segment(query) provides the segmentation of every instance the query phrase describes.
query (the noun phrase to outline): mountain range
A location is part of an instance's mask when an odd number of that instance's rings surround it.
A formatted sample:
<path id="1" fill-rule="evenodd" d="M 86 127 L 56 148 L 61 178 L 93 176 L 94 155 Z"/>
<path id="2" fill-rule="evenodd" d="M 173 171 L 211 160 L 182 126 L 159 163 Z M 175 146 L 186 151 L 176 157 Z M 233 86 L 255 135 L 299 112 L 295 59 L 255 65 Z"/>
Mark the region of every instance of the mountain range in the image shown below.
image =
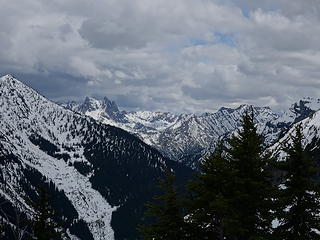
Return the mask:
<path id="1" fill-rule="evenodd" d="M 281 114 L 275 113 L 268 107 L 257 107 L 243 104 L 237 108 L 220 108 L 216 113 L 190 114 L 179 114 L 145 111 L 129 111 L 119 110 L 116 103 L 106 98 L 99 100 L 87 97 L 82 104 L 71 102 L 60 105 L 54 103 L 10 75 L 0 77 L 0 206 L 7 206 L 0 211 L 0 219 L 5 219 L 6 215 L 13 215 L 16 211 L 25 215 L 29 218 L 33 218 L 35 213 L 34 204 L 39 198 L 39 188 L 43 187 L 47 190 L 51 207 L 55 209 L 67 230 L 69 239 L 95 240 L 102 239 L 110 240 L 139 239 L 136 226 L 146 221 L 143 215 L 145 202 L 149 201 L 158 191 L 157 187 L 159 178 L 164 176 L 166 168 L 176 173 L 178 186 L 183 186 L 195 171 L 197 162 L 214 150 L 218 142 L 235 133 L 239 127 L 241 116 L 247 111 L 253 111 L 259 132 L 265 135 L 267 146 L 281 155 L 281 143 L 289 141 L 290 135 L 294 133 L 294 124 L 301 123 L 303 128 L 305 148 L 317 161 L 320 150 L 320 100 L 309 98 L 302 99 L 292 105 L 288 110 Z M 14 218 L 9 218 L 11 224 L 16 225 Z"/>
<path id="2" fill-rule="evenodd" d="M 265 135 L 265 141 L 267 145 L 271 145 L 279 139 L 293 124 L 310 116 L 316 111 L 320 109 L 320 99 L 315 99 L 308 97 L 303 98 L 295 103 L 286 111 L 281 114 L 275 113 L 268 107 L 259 107 L 248 105 L 242 105 L 236 108 L 229 108 L 221 107 L 216 113 L 190 114 L 175 114 L 167 112 L 135 111 L 120 111 L 115 102 L 110 100 L 106 97 L 100 100 L 94 98 L 86 97 L 83 103 L 69 102 L 62 105 L 67 108 L 79 113 L 89 116 L 100 122 L 121 128 L 135 135 L 148 144 L 159 150 L 162 154 L 172 160 L 180 162 L 187 166 L 196 167 L 197 162 L 212 152 L 213 152 L 218 142 L 231 135 L 237 130 L 240 125 L 241 116 L 246 112 L 253 112 L 258 127 L 258 131 Z"/>

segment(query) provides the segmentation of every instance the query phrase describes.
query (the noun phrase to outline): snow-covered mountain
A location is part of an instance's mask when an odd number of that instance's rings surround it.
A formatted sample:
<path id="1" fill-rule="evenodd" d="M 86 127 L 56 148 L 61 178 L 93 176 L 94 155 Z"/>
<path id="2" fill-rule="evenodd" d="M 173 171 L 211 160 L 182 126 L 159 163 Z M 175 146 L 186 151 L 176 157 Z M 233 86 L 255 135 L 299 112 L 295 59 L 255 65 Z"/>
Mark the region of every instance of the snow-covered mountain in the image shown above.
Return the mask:
<path id="1" fill-rule="evenodd" d="M 188 170 L 178 164 L 165 159 L 159 152 L 132 135 L 121 129 L 101 123 L 89 117 L 71 111 L 48 100 L 10 75 L 0 78 L 0 197 L 8 201 L 32 218 L 34 211 L 29 200 L 36 200 L 39 187 L 44 185 L 51 193 L 51 203 L 58 212 L 65 217 L 65 225 L 72 239 L 93 240 L 104 239 L 137 239 L 136 224 L 141 222 L 145 202 L 153 196 L 156 190 L 158 178 L 164 174 L 164 169 L 169 167 L 175 171 L 184 171 L 188 174 Z M 119 111 L 114 103 L 110 102 L 106 99 L 99 105 L 94 105 L 88 98 L 83 106 L 89 111 L 99 108 L 103 109 L 105 114 L 115 118 Z"/>
<path id="2" fill-rule="evenodd" d="M 86 97 L 83 103 L 79 104 L 75 102 L 69 102 L 65 104 L 61 104 L 65 107 L 74 111 L 84 114 L 102 122 L 108 124 L 120 127 L 139 136 L 147 142 L 153 139 L 151 136 L 158 132 L 163 130 L 176 123 L 179 119 L 180 115 L 177 115 L 166 112 L 137 111 L 128 112 L 119 110 L 115 102 L 110 100 L 106 97 L 101 100 L 99 100 L 92 98 Z"/>
<path id="3" fill-rule="evenodd" d="M 281 160 L 286 154 L 282 150 L 283 146 L 286 146 L 287 144 L 291 144 L 292 140 L 291 141 L 291 136 L 295 136 L 296 126 L 301 125 L 303 131 L 302 132 L 304 137 L 303 140 L 303 146 L 306 150 L 311 156 L 316 158 L 318 164 L 320 164 L 319 160 L 320 146 L 320 110 L 313 112 L 310 116 L 305 118 L 300 121 L 296 121 L 280 139 L 271 146 L 270 145 L 270 150 L 276 154 L 278 154 L 278 159 Z"/>
<path id="4" fill-rule="evenodd" d="M 277 124 L 290 125 L 294 123 L 298 122 L 308 117 L 320 109 L 320 99 L 316 99 L 308 97 L 306 97 L 291 105 L 291 107 L 285 112 L 275 121 L 272 123 Z"/>
<path id="5" fill-rule="evenodd" d="M 264 133 L 266 137 L 266 141 L 268 145 L 272 145 L 284 135 L 294 124 L 303 120 L 309 117 L 313 114 L 320 109 L 320 99 L 316 99 L 308 97 L 305 97 L 291 105 L 289 109 L 280 114 L 278 118 L 268 123 Z"/>
<path id="6" fill-rule="evenodd" d="M 320 99 L 305 98 L 295 103 L 286 111 L 280 115 L 275 113 L 268 107 L 256 107 L 248 105 L 242 105 L 235 109 L 222 107 L 215 113 L 204 113 L 200 115 L 192 114 L 174 114 L 167 112 L 133 111 L 120 111 L 115 103 L 106 98 L 99 100 L 87 97 L 82 104 L 71 103 L 63 105 L 68 108 L 91 117 L 101 122 L 119 127 L 136 135 L 146 143 L 156 148 L 163 154 L 171 159 L 178 161 L 190 166 L 199 160 L 203 156 L 213 151 L 218 141 L 225 137 L 230 135 L 239 127 L 241 117 L 245 111 L 249 111 L 253 110 L 259 131 L 264 133 L 266 137 L 266 142 L 270 145 L 278 139 L 292 124 L 305 118 L 320 108 Z"/>

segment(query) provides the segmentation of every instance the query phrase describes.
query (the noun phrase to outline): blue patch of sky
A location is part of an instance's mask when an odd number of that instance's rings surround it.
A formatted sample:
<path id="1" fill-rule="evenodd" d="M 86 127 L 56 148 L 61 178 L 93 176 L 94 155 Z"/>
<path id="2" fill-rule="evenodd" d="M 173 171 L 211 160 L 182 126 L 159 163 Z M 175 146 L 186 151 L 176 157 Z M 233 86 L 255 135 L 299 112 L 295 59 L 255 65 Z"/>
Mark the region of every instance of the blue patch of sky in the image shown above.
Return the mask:
<path id="1" fill-rule="evenodd" d="M 213 42 L 204 40 L 202 39 L 192 37 L 189 39 L 189 43 L 193 46 L 204 45 L 209 45 L 213 44 Z"/>
<path id="2" fill-rule="evenodd" d="M 241 8 L 242 14 L 244 17 L 249 19 L 250 17 L 250 13 L 249 9 L 245 8 Z"/>
<path id="3" fill-rule="evenodd" d="M 237 45 L 237 43 L 234 34 L 230 33 L 228 33 L 214 32 L 214 40 L 210 41 L 199 38 L 192 37 L 188 39 L 190 45 L 193 46 L 206 46 L 218 44 L 224 44 L 231 47 L 236 47 Z"/>
<path id="4" fill-rule="evenodd" d="M 231 47 L 235 47 L 237 44 L 234 34 L 228 34 L 217 32 L 215 34 L 216 39 L 217 38 L 215 42 L 217 43 L 221 43 L 227 45 Z"/>

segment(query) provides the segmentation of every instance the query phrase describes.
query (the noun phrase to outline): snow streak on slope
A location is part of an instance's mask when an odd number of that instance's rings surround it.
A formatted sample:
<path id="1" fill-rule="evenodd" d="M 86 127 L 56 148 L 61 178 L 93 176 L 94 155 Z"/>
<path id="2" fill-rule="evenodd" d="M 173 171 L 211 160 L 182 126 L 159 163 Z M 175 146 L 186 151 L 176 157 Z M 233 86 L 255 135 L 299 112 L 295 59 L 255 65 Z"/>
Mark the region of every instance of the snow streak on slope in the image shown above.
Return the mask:
<path id="1" fill-rule="evenodd" d="M 112 212 L 116 209 L 111 207 L 109 203 L 102 197 L 100 193 L 93 189 L 89 179 L 78 172 L 75 168 L 70 166 L 63 160 L 58 160 L 45 154 L 41 151 L 37 151 L 36 146 L 29 145 L 28 149 L 33 153 L 31 162 L 26 160 L 24 162 L 28 165 L 34 168 L 54 182 L 58 189 L 63 190 L 79 214 L 79 218 L 84 220 L 87 224 L 95 240 L 96 239 L 113 239 L 113 229 L 110 227 Z M 27 156 L 22 156 L 21 159 L 26 159 Z"/>

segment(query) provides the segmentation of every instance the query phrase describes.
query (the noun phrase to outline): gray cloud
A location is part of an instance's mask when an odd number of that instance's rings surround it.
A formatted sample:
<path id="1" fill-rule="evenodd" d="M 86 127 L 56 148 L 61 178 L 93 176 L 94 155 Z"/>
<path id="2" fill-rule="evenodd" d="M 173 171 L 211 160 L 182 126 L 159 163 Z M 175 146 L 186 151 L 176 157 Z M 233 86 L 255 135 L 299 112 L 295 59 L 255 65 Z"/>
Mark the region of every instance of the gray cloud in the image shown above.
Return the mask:
<path id="1" fill-rule="evenodd" d="M 84 21 L 79 31 L 80 35 L 89 42 L 92 47 L 96 48 L 100 48 L 113 49 L 118 47 L 129 48 L 140 48 L 145 47 L 147 43 L 147 39 L 143 39 L 143 33 L 136 33 L 129 30 L 131 29 L 122 28 L 119 26 L 111 23 L 109 24 L 97 19 L 90 19 L 85 21 Z"/>
<path id="2" fill-rule="evenodd" d="M 152 0 L 99 0 L 92 2 L 81 0 L 62 1 L 58 0 L 47 1 L 29 0 L 16 2 L 7 0 L 0 0 L 1 5 L 0 12 L 2 19 L 0 23 L 0 73 L 11 72 L 47 96 L 58 101 L 65 99 L 79 99 L 85 96 L 107 96 L 116 100 L 122 108 L 173 111 L 212 111 L 223 105 L 232 106 L 242 103 L 251 103 L 257 105 L 270 105 L 277 109 L 285 108 L 291 101 L 307 95 L 318 97 L 320 93 L 320 46 L 318 42 L 320 34 L 320 4 L 318 0 L 278 0 L 261 1 L 251 0 Z"/>

